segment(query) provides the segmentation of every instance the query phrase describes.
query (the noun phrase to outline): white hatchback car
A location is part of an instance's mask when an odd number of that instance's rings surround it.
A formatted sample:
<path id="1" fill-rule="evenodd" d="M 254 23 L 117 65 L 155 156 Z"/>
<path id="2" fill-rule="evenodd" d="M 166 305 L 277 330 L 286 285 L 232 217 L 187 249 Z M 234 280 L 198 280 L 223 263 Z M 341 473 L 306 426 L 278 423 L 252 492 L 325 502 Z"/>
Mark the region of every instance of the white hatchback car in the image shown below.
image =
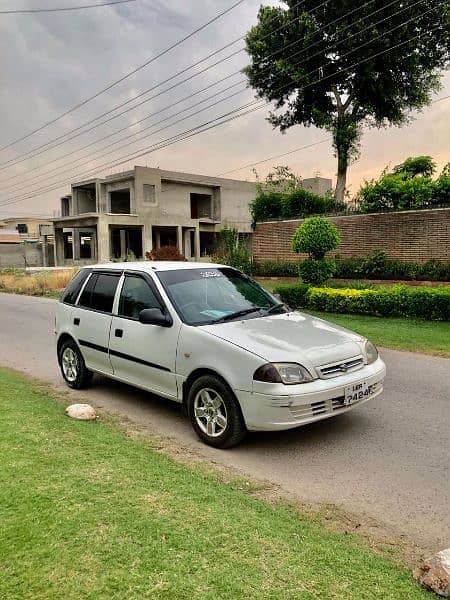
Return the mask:
<path id="1" fill-rule="evenodd" d="M 207 444 L 221 448 L 238 444 L 248 431 L 284 430 L 341 414 L 382 393 L 386 369 L 374 345 L 363 337 L 315 317 L 292 311 L 246 275 L 232 268 L 215 264 L 172 262 L 141 262 L 92 266 L 81 269 L 63 293 L 57 310 L 56 325 L 58 359 L 64 379 L 70 387 L 78 389 L 86 386 L 95 372 L 138 387 L 184 404 L 196 432 Z"/>

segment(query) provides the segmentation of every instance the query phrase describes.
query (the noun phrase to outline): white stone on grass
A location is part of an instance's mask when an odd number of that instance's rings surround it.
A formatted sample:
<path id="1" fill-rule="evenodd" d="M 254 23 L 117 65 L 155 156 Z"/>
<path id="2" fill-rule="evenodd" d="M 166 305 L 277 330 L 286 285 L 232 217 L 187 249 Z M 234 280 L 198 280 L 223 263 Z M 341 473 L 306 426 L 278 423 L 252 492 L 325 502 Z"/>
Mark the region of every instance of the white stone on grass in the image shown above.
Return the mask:
<path id="1" fill-rule="evenodd" d="M 450 548 L 439 552 L 425 561 L 415 572 L 414 575 L 419 582 L 426 587 L 432 590 L 439 595 L 445 597 L 450 597 Z"/>
<path id="2" fill-rule="evenodd" d="M 96 420 L 97 416 L 93 407 L 88 404 L 74 404 L 67 407 L 65 411 L 66 415 L 74 419 L 81 420 Z"/>

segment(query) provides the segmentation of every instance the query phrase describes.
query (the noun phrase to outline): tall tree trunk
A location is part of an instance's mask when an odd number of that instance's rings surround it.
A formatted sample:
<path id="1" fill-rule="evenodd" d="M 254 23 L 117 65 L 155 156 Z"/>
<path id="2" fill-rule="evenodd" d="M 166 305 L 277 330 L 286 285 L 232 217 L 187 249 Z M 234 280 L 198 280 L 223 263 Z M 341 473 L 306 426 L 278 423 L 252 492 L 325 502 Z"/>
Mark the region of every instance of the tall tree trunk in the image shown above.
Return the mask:
<path id="1" fill-rule="evenodd" d="M 336 203 L 342 203 L 344 202 L 346 186 L 348 163 L 348 148 L 343 148 L 340 144 L 336 149 L 337 153 L 338 162 L 337 179 L 335 191 L 335 199 Z"/>

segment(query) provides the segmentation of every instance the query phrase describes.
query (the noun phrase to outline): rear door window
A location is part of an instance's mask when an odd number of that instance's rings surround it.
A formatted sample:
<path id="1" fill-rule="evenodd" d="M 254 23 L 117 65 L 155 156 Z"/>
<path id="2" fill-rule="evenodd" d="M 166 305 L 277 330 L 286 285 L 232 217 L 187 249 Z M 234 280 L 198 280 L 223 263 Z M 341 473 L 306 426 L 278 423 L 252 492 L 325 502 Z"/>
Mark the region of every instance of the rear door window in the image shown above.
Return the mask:
<path id="1" fill-rule="evenodd" d="M 79 306 L 106 313 L 111 313 L 113 307 L 114 299 L 117 287 L 121 274 L 110 273 L 99 273 L 92 276 L 86 285 L 80 298 Z"/>
<path id="2" fill-rule="evenodd" d="M 86 280 L 91 272 L 91 270 L 87 269 L 82 269 L 77 273 L 68 285 L 64 291 L 61 297 L 61 302 L 72 305 L 75 304 L 76 300 L 83 285 Z"/>

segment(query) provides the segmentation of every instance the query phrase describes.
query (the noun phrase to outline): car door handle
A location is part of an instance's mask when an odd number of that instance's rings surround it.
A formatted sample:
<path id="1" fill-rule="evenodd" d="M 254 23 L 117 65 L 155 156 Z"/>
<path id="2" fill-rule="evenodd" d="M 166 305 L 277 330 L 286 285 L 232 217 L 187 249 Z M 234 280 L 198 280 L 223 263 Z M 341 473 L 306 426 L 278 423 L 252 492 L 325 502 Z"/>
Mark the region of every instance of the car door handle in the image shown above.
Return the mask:
<path id="1" fill-rule="evenodd" d="M 75 326 L 79 326 L 80 322 L 80 319 L 78 318 L 74 318 L 74 322 L 73 320 Z"/>
<path id="2" fill-rule="evenodd" d="M 115 332 L 115 337 L 122 338 L 123 336 L 123 330 L 121 329 L 116 329 Z"/>

